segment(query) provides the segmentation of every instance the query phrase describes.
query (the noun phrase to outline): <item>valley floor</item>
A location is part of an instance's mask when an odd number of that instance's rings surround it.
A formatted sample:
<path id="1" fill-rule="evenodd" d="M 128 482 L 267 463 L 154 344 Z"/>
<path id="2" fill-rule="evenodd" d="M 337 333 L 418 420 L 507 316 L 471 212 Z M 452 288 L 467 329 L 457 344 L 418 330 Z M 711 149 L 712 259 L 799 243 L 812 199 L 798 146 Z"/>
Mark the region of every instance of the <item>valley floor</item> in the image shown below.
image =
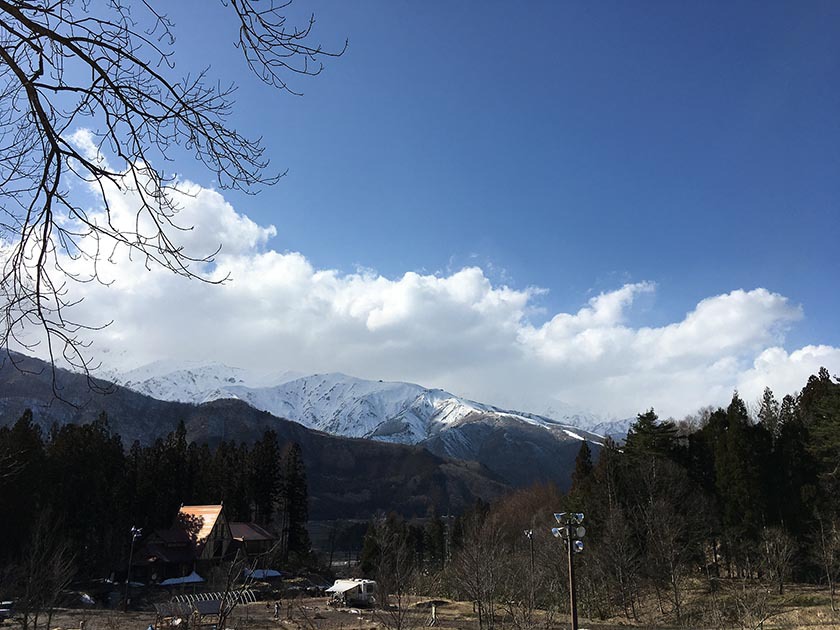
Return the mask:
<path id="1" fill-rule="evenodd" d="M 283 601 L 281 619 L 273 619 L 273 606 L 265 602 L 238 606 L 228 624 L 231 630 L 376 630 L 396 627 L 387 612 L 373 610 L 330 607 L 328 598 L 302 598 Z M 732 624 L 724 628 L 746 628 L 768 630 L 809 629 L 840 630 L 840 613 L 832 613 L 825 590 L 804 586 L 791 588 L 786 596 L 775 601 L 773 614 L 762 623 L 759 619 L 745 620 L 744 625 Z M 82 627 L 86 630 L 146 630 L 155 620 L 154 612 L 61 609 L 54 615 L 50 630 L 70 630 Z M 435 627 L 449 629 L 478 630 L 479 624 L 471 603 L 440 600 L 437 606 Z M 581 618 L 579 624 L 581 630 L 616 630 L 620 628 L 655 628 L 663 630 L 675 627 L 653 618 L 634 622 L 621 618 L 599 621 Z M 411 602 L 409 617 L 403 619 L 403 628 L 421 628 L 430 626 L 431 610 L 427 598 L 417 598 Z M 540 613 L 537 627 L 548 630 L 569 628 L 567 614 L 548 620 Z M 517 628 L 500 613 L 496 621 L 496 628 Z M 712 625 L 693 624 L 681 626 L 698 630 L 705 628 L 712 630 Z M 212 623 L 201 627 L 207 630 L 214 630 Z M 17 627 L 7 620 L 3 627 Z M 166 625 L 155 630 L 165 630 Z"/>

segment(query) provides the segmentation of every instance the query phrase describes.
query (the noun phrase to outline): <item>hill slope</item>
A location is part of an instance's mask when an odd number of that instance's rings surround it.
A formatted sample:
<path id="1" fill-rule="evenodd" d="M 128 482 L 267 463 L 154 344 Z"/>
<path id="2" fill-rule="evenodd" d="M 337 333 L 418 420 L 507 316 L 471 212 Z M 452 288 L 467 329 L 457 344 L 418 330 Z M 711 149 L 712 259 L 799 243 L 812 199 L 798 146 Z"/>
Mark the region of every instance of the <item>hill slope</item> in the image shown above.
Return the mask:
<path id="1" fill-rule="evenodd" d="M 281 443 L 295 441 L 301 445 L 308 476 L 311 506 L 310 515 L 312 519 L 365 518 L 378 511 L 393 510 L 408 515 L 425 515 L 430 508 L 457 513 L 478 498 L 489 500 L 507 490 L 510 486 L 478 464 L 447 459 L 420 447 L 384 443 L 326 435 L 256 409 L 239 400 L 218 400 L 198 405 L 157 400 L 115 385 L 109 394 L 94 393 L 83 376 L 63 371 L 58 372 L 57 386 L 64 401 L 53 396 L 51 375 L 45 364 L 35 359 L 20 357 L 19 370 L 6 361 L 0 368 L 0 425 L 14 424 L 28 407 L 32 409 L 36 422 L 46 430 L 53 424 L 90 422 L 103 412 L 107 413 L 112 430 L 121 435 L 126 446 L 137 440 L 147 443 L 172 431 L 183 419 L 190 440 L 217 443 L 221 440 L 252 441 L 269 429 L 275 430 Z"/>

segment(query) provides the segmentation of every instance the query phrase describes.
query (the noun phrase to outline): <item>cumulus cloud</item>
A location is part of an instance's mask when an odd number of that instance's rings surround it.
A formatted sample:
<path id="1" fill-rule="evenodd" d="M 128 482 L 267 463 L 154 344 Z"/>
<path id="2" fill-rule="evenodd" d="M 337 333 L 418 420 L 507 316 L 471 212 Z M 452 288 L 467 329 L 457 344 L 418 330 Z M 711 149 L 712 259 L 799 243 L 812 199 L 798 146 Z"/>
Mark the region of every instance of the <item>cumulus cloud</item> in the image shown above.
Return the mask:
<path id="1" fill-rule="evenodd" d="M 197 226 L 179 237 L 188 250 L 203 254 L 223 246 L 214 264 L 198 268 L 215 280 L 230 272 L 231 280 L 220 285 L 189 281 L 158 268 L 147 269 L 121 249 L 101 271 L 113 283 L 108 287 L 90 283 L 72 287 L 76 296 L 86 298 L 76 309 L 75 318 L 95 324 L 114 319 L 111 326 L 91 336 L 105 364 L 125 369 L 160 359 L 209 360 L 264 370 L 288 369 L 304 372 L 340 371 L 366 378 L 415 381 L 495 404 L 538 412 L 562 403 L 611 415 L 629 416 L 652 406 L 662 415 L 680 416 L 711 403 L 724 403 L 736 387 L 747 397 L 758 397 L 766 383 L 780 395 L 797 390 L 821 364 L 836 370 L 840 363 L 840 348 L 813 345 L 787 353 L 782 347 L 785 330 L 802 317 L 802 308 L 768 289 L 737 290 L 704 299 L 679 320 L 660 327 L 630 326 L 627 318 L 638 296 L 657 292 L 654 282 L 628 284 L 593 297 L 576 312 L 552 314 L 543 324 L 530 321 L 545 290 L 537 287 L 516 288 L 493 283 L 478 265 L 438 274 L 407 272 L 391 279 L 368 269 L 351 272 L 315 268 L 302 253 L 270 250 L 274 226 L 261 226 L 233 208 L 219 192 L 183 181 L 178 223 Z M 108 192 L 112 212 L 119 221 L 134 216 L 132 193 L 113 189 Z"/>

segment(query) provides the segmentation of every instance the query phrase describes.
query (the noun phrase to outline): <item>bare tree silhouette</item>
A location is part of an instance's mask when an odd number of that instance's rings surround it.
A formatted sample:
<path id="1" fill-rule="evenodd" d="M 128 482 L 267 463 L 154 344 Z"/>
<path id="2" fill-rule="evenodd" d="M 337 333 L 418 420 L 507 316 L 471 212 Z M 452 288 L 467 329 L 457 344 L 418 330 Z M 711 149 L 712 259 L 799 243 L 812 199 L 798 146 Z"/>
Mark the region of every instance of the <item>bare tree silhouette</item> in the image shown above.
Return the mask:
<path id="1" fill-rule="evenodd" d="M 217 283 L 200 270 L 217 252 L 187 252 L 182 243 L 183 232 L 193 226 L 178 223 L 177 182 L 169 168 L 174 148 L 180 145 L 217 176 L 218 186 L 252 193 L 282 176 L 269 171 L 261 140 L 246 138 L 227 124 L 233 105 L 234 85 L 225 87 L 211 81 L 206 70 L 180 77 L 174 73 L 172 22 L 148 0 L 138 3 L 116 0 L 93 4 L 83 0 L 0 0 L 0 296 L 0 347 L 7 350 L 45 344 L 53 365 L 58 356 L 86 374 L 93 366 L 83 333 L 101 325 L 75 320 L 70 308 L 77 302 L 70 287 L 72 282 L 102 282 L 99 266 L 123 246 L 148 266 L 158 265 L 184 277 Z M 311 43 L 314 16 L 300 28 L 287 25 L 285 11 L 292 1 L 220 0 L 238 29 L 236 45 L 249 67 L 264 83 L 295 95 L 286 78 L 296 75 L 315 76 L 323 69 L 321 58 L 340 56 L 346 47 L 331 52 Z M 130 220 L 117 219 L 106 191 L 130 192 L 137 201 Z M 70 190 L 75 181 L 93 189 L 103 208 L 94 212 L 84 208 Z"/>

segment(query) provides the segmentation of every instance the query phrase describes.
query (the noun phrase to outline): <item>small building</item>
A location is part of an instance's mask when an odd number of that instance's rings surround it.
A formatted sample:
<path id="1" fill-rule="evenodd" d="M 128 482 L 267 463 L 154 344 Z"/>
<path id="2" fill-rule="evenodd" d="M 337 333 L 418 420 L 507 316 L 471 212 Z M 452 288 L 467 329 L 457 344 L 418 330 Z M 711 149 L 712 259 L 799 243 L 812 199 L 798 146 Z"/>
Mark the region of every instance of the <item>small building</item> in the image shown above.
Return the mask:
<path id="1" fill-rule="evenodd" d="M 230 529 L 233 541 L 237 548 L 244 552 L 246 556 L 251 557 L 266 553 L 271 550 L 276 541 L 276 537 L 265 529 L 255 523 L 239 522 L 230 522 Z"/>
<path id="2" fill-rule="evenodd" d="M 332 594 L 331 604 L 336 605 L 365 607 L 366 606 L 374 606 L 377 583 L 372 580 L 356 578 L 350 579 L 338 579 L 330 588 L 326 589 L 326 593 Z"/>
<path id="3" fill-rule="evenodd" d="M 176 516 L 174 527 L 182 529 L 187 532 L 191 540 L 196 561 L 205 561 L 220 560 L 224 558 L 233 539 L 231 533 L 230 527 L 222 505 L 182 506 Z"/>
<path id="4" fill-rule="evenodd" d="M 180 577 L 198 569 L 217 563 L 227 557 L 233 541 L 229 524 L 222 505 L 202 505 L 200 506 L 181 506 L 170 528 L 153 531 L 145 540 L 135 556 L 132 571 L 133 575 L 144 576 L 147 581 L 158 582 L 171 577 Z"/>

